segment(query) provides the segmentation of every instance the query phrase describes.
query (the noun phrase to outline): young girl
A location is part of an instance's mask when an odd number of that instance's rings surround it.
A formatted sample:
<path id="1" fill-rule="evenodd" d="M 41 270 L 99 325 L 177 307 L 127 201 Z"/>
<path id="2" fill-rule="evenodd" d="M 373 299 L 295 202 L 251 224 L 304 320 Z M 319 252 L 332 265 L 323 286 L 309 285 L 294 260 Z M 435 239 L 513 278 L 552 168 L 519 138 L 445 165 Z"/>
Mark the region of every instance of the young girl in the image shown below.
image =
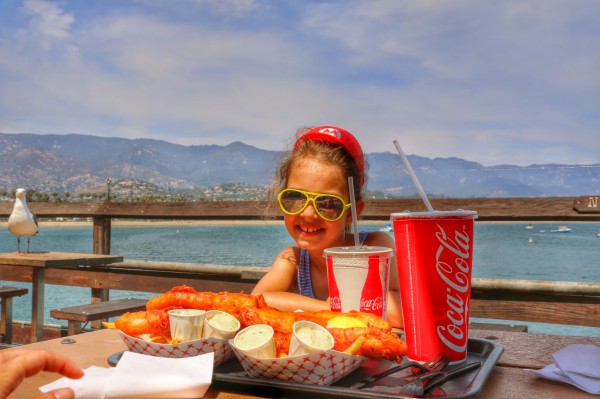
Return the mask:
<path id="1" fill-rule="evenodd" d="M 284 249 L 276 258 L 271 269 L 258 283 L 252 293 L 263 295 L 269 305 L 282 310 L 292 310 L 301 309 L 305 311 L 330 310 L 326 262 L 323 255 L 326 248 L 356 245 L 352 232 L 352 218 L 348 180 L 348 175 L 353 177 L 355 192 L 356 212 L 359 216 L 366 205 L 360 192 L 364 183 L 366 162 L 360 145 L 353 135 L 341 128 L 333 126 L 320 126 L 298 131 L 294 147 L 281 164 L 273 193 L 277 193 L 277 199 L 284 214 L 284 222 L 287 230 L 297 244 Z M 393 326 L 402 327 L 402 322 L 397 271 L 394 258 L 391 260 L 387 319 Z M 394 240 L 385 232 L 360 232 L 359 237 L 361 244 L 394 248 Z"/>

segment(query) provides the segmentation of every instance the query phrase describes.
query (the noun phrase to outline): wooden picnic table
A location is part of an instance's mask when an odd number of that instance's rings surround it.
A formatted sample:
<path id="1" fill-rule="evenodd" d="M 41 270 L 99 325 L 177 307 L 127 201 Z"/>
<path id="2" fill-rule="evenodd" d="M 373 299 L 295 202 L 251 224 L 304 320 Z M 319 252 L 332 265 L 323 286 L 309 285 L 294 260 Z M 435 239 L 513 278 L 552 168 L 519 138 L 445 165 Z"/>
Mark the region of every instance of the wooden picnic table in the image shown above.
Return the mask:
<path id="1" fill-rule="evenodd" d="M 531 369 L 539 369 L 553 362 L 552 355 L 555 351 L 574 343 L 583 343 L 600 345 L 600 338 L 551 335 L 487 330 L 474 330 L 469 333 L 471 338 L 482 338 L 496 341 L 504 345 L 504 352 L 486 381 L 481 392 L 473 397 L 490 399 L 531 398 L 550 398 L 596 398 L 572 386 L 538 377 Z M 109 367 L 107 359 L 111 355 L 127 348 L 116 330 L 104 329 L 72 336 L 77 342 L 70 344 L 62 344 L 62 338 L 11 348 L 5 350 L 45 349 L 61 353 L 71 358 L 83 368 L 92 366 Z M 38 388 L 59 378 L 56 374 L 44 372 L 30 378 L 20 385 L 10 398 L 30 398 L 39 393 Z M 256 390 L 244 391 L 235 386 L 228 386 L 221 383 L 217 387 L 213 384 L 204 398 L 232 399 L 253 398 L 262 398 L 264 394 Z"/>
<path id="2" fill-rule="evenodd" d="M 31 269 L 32 297 L 31 342 L 39 341 L 43 338 L 45 290 L 45 271 L 49 268 L 57 268 L 82 265 L 89 266 L 105 265 L 123 261 L 123 257 L 119 256 L 79 253 L 53 252 L 47 252 L 18 253 L 14 252 L 8 253 L 0 253 L 0 267 L 5 266 L 14 266 L 23 267 Z"/>

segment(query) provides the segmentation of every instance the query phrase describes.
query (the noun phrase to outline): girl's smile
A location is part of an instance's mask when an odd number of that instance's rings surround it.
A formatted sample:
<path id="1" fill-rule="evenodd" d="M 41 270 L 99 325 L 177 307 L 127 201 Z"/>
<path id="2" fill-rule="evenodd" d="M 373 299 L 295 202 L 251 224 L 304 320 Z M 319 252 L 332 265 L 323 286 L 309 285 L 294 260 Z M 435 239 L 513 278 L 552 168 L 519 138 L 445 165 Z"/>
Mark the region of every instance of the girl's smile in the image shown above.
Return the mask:
<path id="1" fill-rule="evenodd" d="M 302 232 L 306 234 L 311 234 L 316 232 L 320 229 L 317 228 L 300 225 L 299 228 L 301 231 Z"/>

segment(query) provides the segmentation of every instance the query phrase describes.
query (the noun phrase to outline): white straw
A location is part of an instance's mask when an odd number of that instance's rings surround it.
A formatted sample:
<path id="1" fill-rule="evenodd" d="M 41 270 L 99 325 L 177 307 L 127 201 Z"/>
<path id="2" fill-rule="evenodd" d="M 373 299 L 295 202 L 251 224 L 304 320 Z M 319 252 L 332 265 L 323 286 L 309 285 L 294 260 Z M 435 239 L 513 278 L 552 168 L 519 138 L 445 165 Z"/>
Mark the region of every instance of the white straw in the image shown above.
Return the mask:
<path id="1" fill-rule="evenodd" d="M 421 198 L 430 212 L 434 210 L 433 209 L 424 191 L 409 162 L 400 145 L 396 139 L 393 142 L 402 160 L 404 165 L 413 181 L 416 187 Z"/>
<path id="2" fill-rule="evenodd" d="M 358 230 L 358 224 L 356 208 L 356 203 L 354 190 L 353 177 L 349 175 L 348 181 L 351 205 L 351 210 L 353 223 L 354 235 L 355 246 L 360 246 Z"/>

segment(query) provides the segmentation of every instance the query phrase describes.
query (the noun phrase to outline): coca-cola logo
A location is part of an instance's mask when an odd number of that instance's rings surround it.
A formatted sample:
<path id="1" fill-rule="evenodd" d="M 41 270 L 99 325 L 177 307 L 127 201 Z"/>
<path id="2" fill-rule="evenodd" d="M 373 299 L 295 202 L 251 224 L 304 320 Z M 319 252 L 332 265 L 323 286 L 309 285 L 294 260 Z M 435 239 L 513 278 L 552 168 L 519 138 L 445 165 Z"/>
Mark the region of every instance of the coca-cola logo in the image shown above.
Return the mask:
<path id="1" fill-rule="evenodd" d="M 470 264 L 469 260 L 470 254 L 470 237 L 463 225 L 463 231 L 455 230 L 453 238 L 447 235 L 443 228 L 438 223 L 436 235 L 439 245 L 436 254 L 436 270 L 438 275 L 446 284 L 447 325 L 438 325 L 437 330 L 438 337 L 452 350 L 461 353 L 466 350 L 467 342 L 467 329 L 468 299 L 470 287 Z"/>
<path id="2" fill-rule="evenodd" d="M 384 286 L 382 280 L 381 271 L 386 267 L 385 263 L 387 258 L 383 258 L 379 255 L 370 255 L 368 259 L 368 272 L 363 287 L 360 298 L 359 307 L 359 311 L 372 313 L 382 317 L 386 317 L 383 313 L 385 310 L 384 298 L 383 296 L 385 291 L 387 294 L 387 286 Z"/>
<path id="3" fill-rule="evenodd" d="M 365 311 L 367 312 L 371 311 L 375 311 L 383 309 L 384 302 L 382 296 L 379 296 L 374 298 L 370 299 L 361 298 L 360 303 L 360 307 L 361 311 Z"/>
<path id="4" fill-rule="evenodd" d="M 330 310 L 337 312 L 341 312 L 342 308 L 341 300 L 337 283 L 333 269 L 333 257 L 329 256 L 326 258 L 327 266 L 327 270 L 328 284 L 330 299 Z"/>
<path id="5" fill-rule="evenodd" d="M 330 309 L 333 311 L 341 311 L 342 307 L 342 305 L 340 297 L 330 297 Z"/>

